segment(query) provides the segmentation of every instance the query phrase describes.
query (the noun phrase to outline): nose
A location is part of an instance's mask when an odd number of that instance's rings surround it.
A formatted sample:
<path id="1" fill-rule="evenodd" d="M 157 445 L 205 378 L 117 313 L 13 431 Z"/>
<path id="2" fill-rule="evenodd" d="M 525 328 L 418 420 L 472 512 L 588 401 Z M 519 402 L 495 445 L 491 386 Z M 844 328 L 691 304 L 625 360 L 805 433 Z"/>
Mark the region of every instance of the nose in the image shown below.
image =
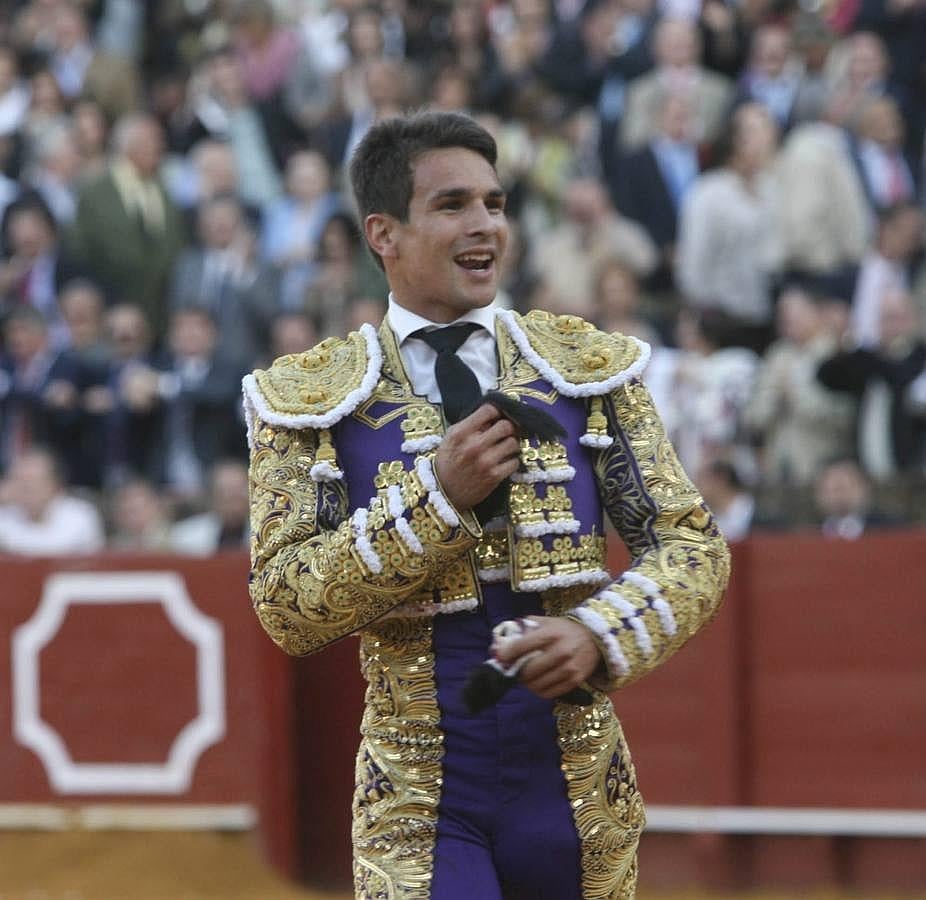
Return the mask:
<path id="1" fill-rule="evenodd" d="M 497 232 L 504 222 L 504 214 L 492 210 L 483 202 L 479 202 L 472 205 L 470 215 L 467 222 L 469 234 L 487 234 Z"/>

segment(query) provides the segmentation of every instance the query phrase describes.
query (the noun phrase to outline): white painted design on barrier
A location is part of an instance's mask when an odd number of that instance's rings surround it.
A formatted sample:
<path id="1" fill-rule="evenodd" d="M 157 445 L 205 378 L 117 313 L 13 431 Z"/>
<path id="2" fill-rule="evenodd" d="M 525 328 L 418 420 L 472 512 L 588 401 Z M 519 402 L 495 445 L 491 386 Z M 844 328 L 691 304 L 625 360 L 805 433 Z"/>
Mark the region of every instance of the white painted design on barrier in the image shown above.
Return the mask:
<path id="1" fill-rule="evenodd" d="M 138 572 L 98 573 L 54 573 L 46 580 L 42 597 L 33 617 L 15 630 L 12 638 L 13 698 L 13 730 L 16 740 L 36 753 L 42 761 L 52 787 L 62 794 L 180 794 L 190 789 L 199 755 L 225 735 L 225 697 L 224 642 L 220 623 L 202 613 L 192 602 L 180 575 L 169 572 Z M 165 764 L 109 763 L 75 763 L 61 735 L 41 718 L 39 655 L 57 634 L 71 605 L 86 604 L 110 605 L 153 602 L 161 605 L 173 627 L 196 647 L 198 714 L 175 736 Z"/>

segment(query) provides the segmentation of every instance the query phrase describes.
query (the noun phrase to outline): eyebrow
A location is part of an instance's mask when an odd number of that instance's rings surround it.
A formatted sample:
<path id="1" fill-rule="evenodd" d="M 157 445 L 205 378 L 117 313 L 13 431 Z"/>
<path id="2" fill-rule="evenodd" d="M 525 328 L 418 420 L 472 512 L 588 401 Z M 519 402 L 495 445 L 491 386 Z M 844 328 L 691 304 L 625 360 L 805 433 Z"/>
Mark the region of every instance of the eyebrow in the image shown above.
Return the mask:
<path id="1" fill-rule="evenodd" d="M 469 189 L 460 187 L 443 189 L 437 192 L 431 197 L 431 203 L 438 203 L 444 200 L 453 199 L 463 199 L 478 193 Z M 482 195 L 487 199 L 497 200 L 506 198 L 506 192 L 500 188 L 493 188 Z"/>

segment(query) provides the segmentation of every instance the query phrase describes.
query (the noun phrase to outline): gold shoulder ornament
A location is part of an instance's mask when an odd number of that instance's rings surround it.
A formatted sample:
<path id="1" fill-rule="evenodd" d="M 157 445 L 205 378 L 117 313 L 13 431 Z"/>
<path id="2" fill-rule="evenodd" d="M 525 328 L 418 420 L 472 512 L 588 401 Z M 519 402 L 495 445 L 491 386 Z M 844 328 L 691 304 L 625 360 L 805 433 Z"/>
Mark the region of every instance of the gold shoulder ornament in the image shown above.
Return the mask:
<path id="1" fill-rule="evenodd" d="M 497 316 L 528 363 L 561 394 L 568 397 L 589 399 L 586 432 L 579 439 L 582 445 L 595 449 L 603 449 L 611 445 L 613 438 L 607 433 L 607 420 L 603 411 L 603 397 L 642 374 L 650 358 L 650 346 L 635 337 L 602 332 L 580 317 L 568 315 L 555 315 L 545 311 L 534 310 L 522 316 L 508 310 L 500 310 Z"/>
<path id="2" fill-rule="evenodd" d="M 382 353 L 376 331 L 371 325 L 365 324 L 345 338 L 328 338 L 306 352 L 279 357 L 268 370 L 257 369 L 243 379 L 244 406 L 248 425 L 249 444 L 253 446 L 252 431 L 255 420 L 292 429 L 328 429 L 353 411 L 373 393 L 379 379 L 382 363 Z"/>

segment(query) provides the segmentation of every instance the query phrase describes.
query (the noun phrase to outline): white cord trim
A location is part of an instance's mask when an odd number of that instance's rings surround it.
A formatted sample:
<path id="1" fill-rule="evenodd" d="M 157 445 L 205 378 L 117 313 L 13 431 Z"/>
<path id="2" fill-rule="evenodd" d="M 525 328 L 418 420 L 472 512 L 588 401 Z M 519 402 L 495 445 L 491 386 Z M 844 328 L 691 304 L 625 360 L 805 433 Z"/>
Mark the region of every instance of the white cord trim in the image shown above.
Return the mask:
<path id="1" fill-rule="evenodd" d="M 637 572 L 631 570 L 621 574 L 620 581 L 638 588 L 643 591 L 647 597 L 652 598 L 663 596 L 660 586 L 653 580 Z"/>
<path id="2" fill-rule="evenodd" d="M 439 447 L 442 441 L 442 437 L 438 435 L 431 435 L 424 437 L 405 440 L 401 445 L 401 450 L 406 453 L 415 453 L 428 452 Z"/>
<path id="3" fill-rule="evenodd" d="M 664 598 L 660 597 L 652 600 L 652 606 L 658 615 L 663 629 L 667 635 L 674 636 L 677 632 L 677 624 L 674 618 L 673 612 L 668 602 Z"/>
<path id="4" fill-rule="evenodd" d="M 519 537 L 528 537 L 533 538 L 553 534 L 570 534 L 578 532 L 581 523 L 574 519 L 569 520 L 535 523 L 515 526 L 515 535 Z"/>
<path id="5" fill-rule="evenodd" d="M 242 402 L 246 427 L 247 442 L 249 450 L 253 451 L 256 447 L 256 439 L 254 431 L 256 418 L 256 411 L 252 402 L 245 388 L 245 380 L 242 378 Z"/>
<path id="6" fill-rule="evenodd" d="M 596 449 L 605 449 L 611 446 L 614 442 L 613 438 L 608 435 L 596 435 L 589 433 L 585 433 L 579 439 L 579 443 L 584 446 Z"/>
<path id="7" fill-rule="evenodd" d="M 633 630 L 636 643 L 642 653 L 647 657 L 652 656 L 653 652 L 652 640 L 641 614 L 645 611 L 646 607 L 635 607 L 619 594 L 607 590 L 599 593 L 598 598 L 606 601 L 617 610 L 622 617 L 624 624 Z"/>
<path id="8" fill-rule="evenodd" d="M 389 512 L 393 519 L 396 530 L 408 548 L 413 552 L 419 555 L 424 554 L 424 549 L 420 541 L 413 531 L 409 523 L 404 517 L 406 508 L 399 486 L 395 484 L 387 485 L 387 496 Z"/>
<path id="9" fill-rule="evenodd" d="M 358 552 L 361 558 L 371 572 L 378 575 L 382 572 L 383 566 L 380 558 L 373 548 L 366 533 L 368 517 L 368 509 L 359 506 L 352 517 L 352 527 Z"/>
<path id="10" fill-rule="evenodd" d="M 547 576 L 539 579 L 523 580 L 517 585 L 516 590 L 528 592 L 539 591 L 555 588 L 562 588 L 582 584 L 587 584 L 595 586 L 610 582 L 611 576 L 605 571 L 591 571 Z"/>
<path id="11" fill-rule="evenodd" d="M 389 612 L 382 618 L 395 618 L 400 617 L 415 618 L 474 610 L 478 605 L 478 598 L 466 598 L 452 601 L 445 604 L 439 603 L 415 604 L 402 604 Z"/>
<path id="12" fill-rule="evenodd" d="M 607 623 L 599 614 L 589 608 L 580 606 L 571 611 L 600 639 L 605 649 L 608 664 L 618 675 L 622 676 L 630 672 L 630 666 L 617 640 L 611 633 Z"/>
<path id="13" fill-rule="evenodd" d="M 406 507 L 401 495 L 401 490 L 397 484 L 391 484 L 387 486 L 386 492 L 389 514 L 394 520 L 402 517 L 406 509 Z"/>
<path id="14" fill-rule="evenodd" d="M 379 379 L 382 362 L 382 353 L 375 327 L 365 322 L 358 330 L 366 341 L 368 358 L 367 368 L 359 386 L 348 394 L 340 403 L 324 414 L 288 414 L 275 412 L 268 404 L 261 391 L 253 372 L 243 378 L 242 385 L 245 396 L 249 398 L 257 415 L 266 423 L 293 428 L 329 428 L 356 409 L 358 405 L 371 395 Z"/>
<path id="15" fill-rule="evenodd" d="M 483 532 L 486 534 L 490 534 L 499 533 L 507 531 L 508 523 L 506 518 L 500 516 L 491 519 L 483 525 Z"/>
<path id="16" fill-rule="evenodd" d="M 622 617 L 631 617 L 635 616 L 638 609 L 618 593 L 609 590 L 605 590 L 597 594 L 598 598 L 607 602 L 616 609 Z"/>
<path id="17" fill-rule="evenodd" d="M 601 381 L 576 384 L 569 382 L 533 349 L 527 336 L 518 323 L 514 313 L 510 310 L 499 309 L 495 314 L 501 319 L 514 341 L 530 364 L 561 393 L 570 397 L 584 397 L 604 395 L 642 374 L 649 361 L 651 350 L 648 344 L 637 338 L 628 336 L 639 348 L 641 354 L 627 368 Z"/>
<path id="18" fill-rule="evenodd" d="M 415 462 L 415 468 L 423 485 L 428 492 L 428 501 L 436 510 L 441 519 L 449 526 L 453 528 L 460 526 L 459 518 L 453 508 L 440 491 L 430 460 L 426 457 L 418 457 Z"/>
<path id="19" fill-rule="evenodd" d="M 559 483 L 572 481 L 575 477 L 576 471 L 571 465 L 552 469 L 532 469 L 525 472 L 516 472 L 511 475 L 511 481 L 519 483 Z"/>
<path id="20" fill-rule="evenodd" d="M 314 463 L 310 470 L 310 476 L 313 481 L 317 483 L 322 482 L 330 482 L 343 479 L 343 473 L 340 469 L 336 468 L 328 461 Z"/>
<path id="21" fill-rule="evenodd" d="M 488 583 L 508 581 L 511 575 L 510 566 L 507 565 L 489 569 L 477 568 L 477 576 L 480 581 Z"/>

